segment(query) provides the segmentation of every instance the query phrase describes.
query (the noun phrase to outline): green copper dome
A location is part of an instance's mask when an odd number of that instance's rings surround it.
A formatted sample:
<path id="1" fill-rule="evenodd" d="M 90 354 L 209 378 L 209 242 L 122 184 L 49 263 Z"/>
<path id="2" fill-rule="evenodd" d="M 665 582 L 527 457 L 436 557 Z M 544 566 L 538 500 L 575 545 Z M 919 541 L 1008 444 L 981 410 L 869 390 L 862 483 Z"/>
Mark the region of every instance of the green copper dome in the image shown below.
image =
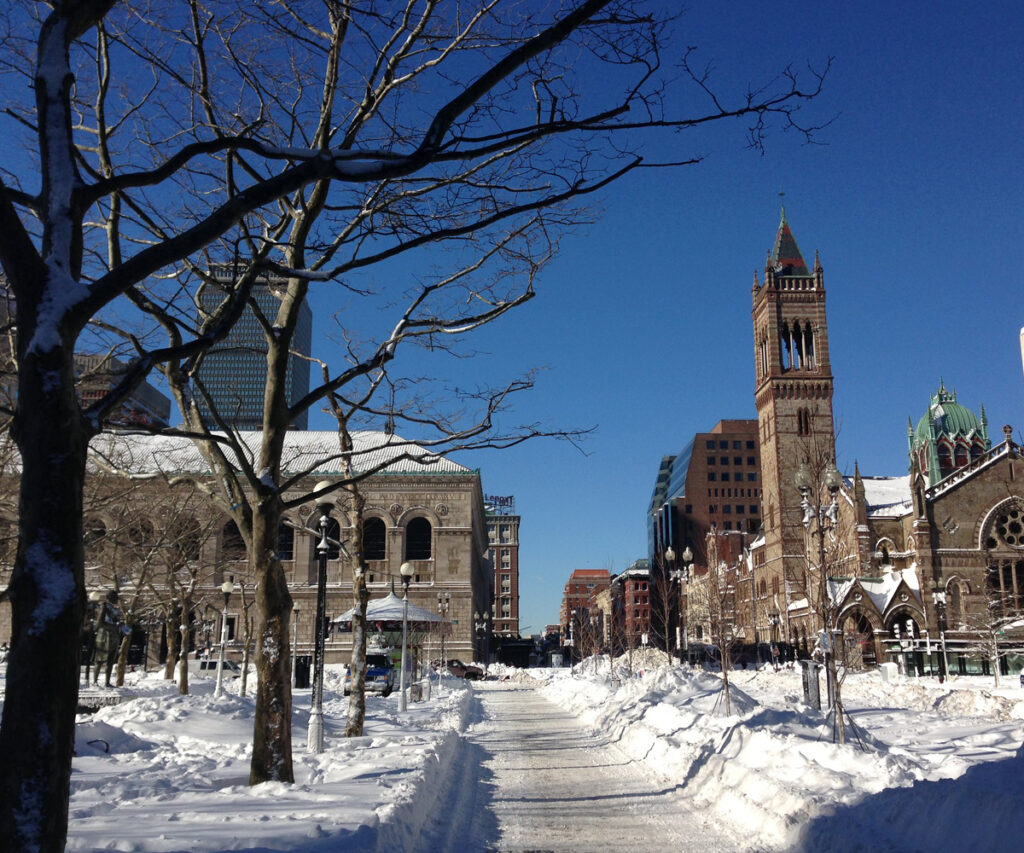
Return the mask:
<path id="1" fill-rule="evenodd" d="M 956 402 L 956 392 L 947 390 L 941 382 L 937 393 L 932 395 L 929 409 L 919 421 L 914 432 L 915 439 L 919 442 L 928 441 L 931 436 L 930 427 L 934 423 L 934 437 L 945 435 L 951 437 L 958 436 L 969 437 L 973 435 L 984 435 L 983 423 L 973 412 Z"/>

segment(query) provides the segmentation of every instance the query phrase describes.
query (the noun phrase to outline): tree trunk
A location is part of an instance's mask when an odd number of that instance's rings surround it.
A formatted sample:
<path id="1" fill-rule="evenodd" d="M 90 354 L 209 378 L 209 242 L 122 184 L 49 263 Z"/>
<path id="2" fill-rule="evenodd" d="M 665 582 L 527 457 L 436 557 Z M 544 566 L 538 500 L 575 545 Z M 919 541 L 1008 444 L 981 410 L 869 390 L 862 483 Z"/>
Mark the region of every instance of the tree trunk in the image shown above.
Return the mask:
<path id="1" fill-rule="evenodd" d="M 180 610 L 175 606 L 165 620 L 165 630 L 168 648 L 164 669 L 164 678 L 171 681 L 174 677 L 174 670 L 179 657 L 180 643 L 180 636 L 178 628 L 181 622 Z"/>
<path id="2" fill-rule="evenodd" d="M 192 608 L 190 599 L 186 598 L 183 602 L 181 613 L 181 620 L 178 631 L 179 639 L 179 655 L 178 659 L 179 679 L 178 683 L 179 695 L 188 695 L 189 689 L 188 656 L 188 623 L 191 617 Z"/>
<path id="3" fill-rule="evenodd" d="M 257 503 L 258 511 L 253 513 L 250 559 L 256 586 L 256 629 L 257 641 L 255 658 L 257 679 L 252 758 L 250 768 L 249 784 L 253 785 L 268 781 L 293 782 L 291 722 L 292 706 L 291 682 L 289 677 L 290 659 L 292 600 L 288 590 L 285 573 L 277 554 L 277 540 L 281 516 L 280 504 L 272 499 Z"/>
<path id="4" fill-rule="evenodd" d="M 124 680 L 127 664 L 127 659 L 131 643 L 131 632 L 122 636 L 118 651 L 115 684 L 118 687 L 124 687 Z"/>
<path id="5" fill-rule="evenodd" d="M 366 664 L 367 630 L 366 609 L 369 595 L 365 579 L 365 573 L 359 564 L 353 580 L 353 594 L 355 605 L 353 616 L 353 645 L 351 659 L 351 672 L 349 714 L 345 733 L 346 737 L 362 737 L 365 719 L 365 686 Z"/>
<path id="6" fill-rule="evenodd" d="M 353 545 L 355 553 L 355 568 L 353 576 L 353 596 L 354 600 L 353 625 L 353 642 L 350 667 L 351 674 L 349 712 L 345 733 L 346 737 L 362 737 L 365 720 L 365 692 L 367 625 L 366 613 L 369 595 L 363 558 L 362 536 L 364 508 L 365 502 L 357 486 L 353 485 L 348 491 L 352 494 L 355 513 L 353 533 Z M 347 446 L 348 432 L 343 431 L 342 447 Z"/>
<path id="7" fill-rule="evenodd" d="M 78 690 L 82 627 L 85 610 L 82 500 L 85 464 L 89 434 L 78 409 L 71 366 L 72 344 L 69 340 L 43 351 L 45 340 L 22 354 L 19 374 L 18 411 L 11 429 L 21 453 L 19 544 L 9 589 L 12 612 L 12 635 L 6 673 L 6 690 L 0 735 L 0 851 L 61 851 L 66 841 L 69 790 Z M 25 338 L 33 329 L 23 324 Z"/>
<path id="8" fill-rule="evenodd" d="M 248 672 L 251 659 L 252 627 L 252 621 L 247 609 L 243 611 L 244 627 L 242 668 L 240 690 L 240 695 L 244 698 L 247 694 Z M 289 649 L 296 639 L 291 637 L 289 639 Z"/>

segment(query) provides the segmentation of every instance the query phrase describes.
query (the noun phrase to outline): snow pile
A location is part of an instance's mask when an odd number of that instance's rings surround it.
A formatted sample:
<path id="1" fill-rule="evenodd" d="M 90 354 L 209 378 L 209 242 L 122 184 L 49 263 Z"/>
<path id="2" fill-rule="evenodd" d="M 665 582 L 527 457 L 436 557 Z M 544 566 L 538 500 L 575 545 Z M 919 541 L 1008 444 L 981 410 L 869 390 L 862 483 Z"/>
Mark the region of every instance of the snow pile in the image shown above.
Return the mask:
<path id="1" fill-rule="evenodd" d="M 329 666 L 325 673 L 325 752 L 314 756 L 305 751 L 310 692 L 296 692 L 293 725 L 294 784 L 269 783 L 249 788 L 248 781 L 255 699 L 238 697 L 236 680 L 220 698 L 213 697 L 213 679 L 191 678 L 191 695 L 178 696 L 175 685 L 156 675 L 137 676 L 130 688 L 138 697 L 78 719 L 70 805 L 68 851 L 215 851 L 236 849 L 369 850 L 414 850 L 419 831 L 433 819 L 432 811 L 459 748 L 472 697 L 464 682 L 448 678 L 440 696 L 435 685 L 429 702 L 409 703 L 408 714 L 399 715 L 397 690 L 391 697 L 368 697 L 364 737 L 344 738 L 348 700 L 342 697 L 342 668 Z"/>
<path id="2" fill-rule="evenodd" d="M 575 676 L 563 672 L 545 677 L 544 694 L 605 734 L 632 758 L 646 762 L 658 775 L 683 787 L 721 820 L 756 839 L 758 847 L 788 849 L 798 844 L 809 849 L 847 850 L 864 849 L 1006 849 L 1008 821 L 1020 832 L 1024 827 L 1019 780 L 1024 769 L 1020 724 L 989 727 L 981 734 L 967 715 L 987 714 L 990 719 L 1020 719 L 1021 702 L 975 690 L 928 690 L 914 683 L 886 684 L 874 674 L 848 678 L 845 696 L 854 721 L 847 746 L 836 745 L 821 713 L 804 707 L 798 672 L 740 671 L 731 674 L 731 714 L 725 717 L 721 676 L 685 667 L 665 667 L 619 683 L 579 666 Z M 971 829 L 963 847 L 949 847 L 949 839 L 963 834 L 960 823 L 969 814 Z M 1002 792 L 975 808 L 973 802 L 992 784 Z M 866 827 L 860 835 L 844 830 L 837 842 L 837 828 L 845 821 Z M 951 796 L 942 780 L 955 780 L 957 808 L 951 808 Z M 908 810 L 931 817 L 908 821 L 902 813 Z M 994 814 L 989 824 L 979 827 L 973 817 Z M 992 761 L 995 754 L 1004 760 L 972 768 L 975 761 Z M 875 803 L 883 803 L 888 816 L 874 814 Z M 902 828 L 912 825 L 916 835 L 907 835 Z M 889 821 L 897 821 L 901 829 L 895 832 Z M 920 711 L 909 715 L 901 706 Z"/>

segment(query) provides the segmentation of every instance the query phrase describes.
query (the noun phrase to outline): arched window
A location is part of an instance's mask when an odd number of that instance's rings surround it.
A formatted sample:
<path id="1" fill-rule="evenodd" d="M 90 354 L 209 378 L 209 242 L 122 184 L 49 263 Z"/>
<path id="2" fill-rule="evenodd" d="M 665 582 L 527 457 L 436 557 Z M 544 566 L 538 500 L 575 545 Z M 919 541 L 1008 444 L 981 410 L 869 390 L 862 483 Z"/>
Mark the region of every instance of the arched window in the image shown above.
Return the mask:
<path id="1" fill-rule="evenodd" d="M 810 414 L 809 410 L 805 408 L 800 408 L 797 413 L 798 421 L 798 435 L 803 436 L 809 436 L 811 432 L 810 421 Z"/>
<path id="2" fill-rule="evenodd" d="M 952 462 L 952 454 L 949 446 L 945 444 L 939 444 L 937 451 L 938 462 L 941 476 L 945 476 L 951 472 L 953 467 Z"/>
<path id="3" fill-rule="evenodd" d="M 175 559 L 185 562 L 199 560 L 201 543 L 201 535 L 199 525 L 195 518 L 177 518 L 168 529 L 167 533 Z"/>
<path id="4" fill-rule="evenodd" d="M 949 612 L 948 620 L 949 624 L 958 628 L 963 626 L 963 602 L 961 584 L 953 582 L 949 585 L 948 590 Z"/>
<path id="5" fill-rule="evenodd" d="M 955 465 L 957 469 L 965 467 L 969 464 L 969 451 L 967 446 L 963 444 L 958 444 L 955 449 Z"/>
<path id="6" fill-rule="evenodd" d="M 231 519 L 224 527 L 222 532 L 221 547 L 221 556 L 224 561 L 244 561 L 246 558 L 246 546 L 243 538 L 235 522 Z"/>
<path id="7" fill-rule="evenodd" d="M 405 559 L 409 561 L 416 560 L 429 560 L 432 556 L 432 526 L 426 518 L 417 517 L 410 520 L 406 527 L 405 544 Z"/>
<path id="8" fill-rule="evenodd" d="M 363 527 L 363 552 L 365 560 L 386 560 L 386 525 L 382 518 L 372 517 L 364 520 Z"/>

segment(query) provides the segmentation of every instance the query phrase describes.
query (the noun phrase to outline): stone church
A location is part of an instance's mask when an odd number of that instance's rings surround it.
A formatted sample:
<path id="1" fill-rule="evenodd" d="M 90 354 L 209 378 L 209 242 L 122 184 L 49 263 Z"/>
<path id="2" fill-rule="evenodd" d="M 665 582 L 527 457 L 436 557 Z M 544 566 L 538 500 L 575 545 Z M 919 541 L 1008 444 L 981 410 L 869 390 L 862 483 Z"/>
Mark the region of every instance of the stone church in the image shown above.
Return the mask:
<path id="1" fill-rule="evenodd" d="M 761 280 L 755 275 L 752 292 L 757 418 L 762 478 L 762 530 L 738 565 L 738 589 L 748 589 L 749 635 L 792 643 L 803 654 L 831 641 L 822 632 L 822 614 L 828 614 L 835 639 L 849 660 L 869 665 L 894 660 L 911 672 L 988 672 L 996 660 L 1003 672 L 1020 669 L 1024 644 L 1024 458 L 1007 425 L 998 444 L 991 441 L 984 407 L 978 416 L 957 402 L 957 395 L 941 382 L 922 417 L 908 425 L 908 474 L 891 477 L 864 477 L 856 467 L 851 477 L 828 476 L 835 468 L 835 436 L 832 406 L 834 379 L 830 360 L 824 270 L 816 253 L 812 268 L 806 264 L 784 212 Z M 817 588 L 827 591 L 827 601 L 815 601 Z"/>

